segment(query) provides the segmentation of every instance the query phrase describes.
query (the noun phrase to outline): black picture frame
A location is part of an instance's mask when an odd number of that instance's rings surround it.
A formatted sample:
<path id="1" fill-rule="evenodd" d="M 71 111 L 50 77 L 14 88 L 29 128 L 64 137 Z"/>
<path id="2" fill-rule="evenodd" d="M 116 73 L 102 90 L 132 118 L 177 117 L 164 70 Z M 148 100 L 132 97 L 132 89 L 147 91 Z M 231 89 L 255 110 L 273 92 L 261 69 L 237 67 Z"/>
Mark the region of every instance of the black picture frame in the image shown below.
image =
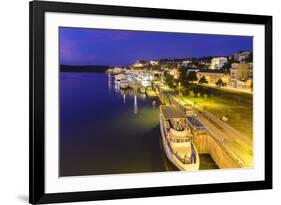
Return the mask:
<path id="1" fill-rule="evenodd" d="M 111 6 L 86 4 L 38 1 L 32 1 L 29 6 L 30 16 L 30 60 L 30 91 L 30 117 L 29 121 L 30 125 L 30 137 L 29 150 L 30 154 L 29 175 L 29 203 L 34 204 L 99 200 L 145 197 L 176 195 L 206 193 L 238 191 L 268 189 L 272 189 L 272 16 L 238 14 L 207 12 L 146 8 L 142 8 L 118 6 Z M 120 16 L 141 17 L 170 19 L 193 20 L 201 21 L 255 24 L 265 25 L 265 128 L 265 181 L 258 181 L 227 183 L 209 184 L 191 185 L 160 187 L 97 191 L 76 192 L 68 193 L 45 193 L 45 166 L 44 155 L 45 151 L 44 144 L 44 135 L 45 129 L 44 125 L 45 113 L 45 96 L 44 41 L 45 37 L 44 29 L 45 23 L 45 12 L 55 12 Z"/>

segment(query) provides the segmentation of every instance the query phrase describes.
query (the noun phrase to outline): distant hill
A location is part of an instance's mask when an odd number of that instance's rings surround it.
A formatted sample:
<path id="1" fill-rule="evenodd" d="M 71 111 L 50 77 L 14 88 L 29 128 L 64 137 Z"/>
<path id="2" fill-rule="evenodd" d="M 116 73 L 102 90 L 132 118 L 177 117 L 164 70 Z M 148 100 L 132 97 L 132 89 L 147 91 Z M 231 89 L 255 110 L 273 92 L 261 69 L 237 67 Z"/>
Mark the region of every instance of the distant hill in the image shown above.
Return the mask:
<path id="1" fill-rule="evenodd" d="M 110 68 L 109 66 L 101 65 L 85 65 L 81 66 L 77 65 L 79 66 L 73 65 L 60 65 L 60 72 L 104 72 L 109 68 Z"/>

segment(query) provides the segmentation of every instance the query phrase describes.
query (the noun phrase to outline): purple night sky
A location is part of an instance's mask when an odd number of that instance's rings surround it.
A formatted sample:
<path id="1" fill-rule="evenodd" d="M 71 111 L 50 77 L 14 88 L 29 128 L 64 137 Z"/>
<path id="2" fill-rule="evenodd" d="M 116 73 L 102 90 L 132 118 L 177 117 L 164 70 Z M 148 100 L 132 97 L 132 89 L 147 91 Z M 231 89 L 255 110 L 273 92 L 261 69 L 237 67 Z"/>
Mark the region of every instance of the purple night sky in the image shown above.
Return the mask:
<path id="1" fill-rule="evenodd" d="M 71 28 L 59 27 L 60 47 L 60 65 L 97 65 L 120 66 L 127 66 L 132 64 L 141 59 L 148 60 L 167 58 L 183 58 L 190 57 L 213 56 L 220 56 L 231 55 L 242 50 L 253 51 L 253 38 L 249 36 L 230 36 L 218 35 L 196 34 L 188 34 L 156 32 L 132 31 L 110 30 L 75 28 Z"/>

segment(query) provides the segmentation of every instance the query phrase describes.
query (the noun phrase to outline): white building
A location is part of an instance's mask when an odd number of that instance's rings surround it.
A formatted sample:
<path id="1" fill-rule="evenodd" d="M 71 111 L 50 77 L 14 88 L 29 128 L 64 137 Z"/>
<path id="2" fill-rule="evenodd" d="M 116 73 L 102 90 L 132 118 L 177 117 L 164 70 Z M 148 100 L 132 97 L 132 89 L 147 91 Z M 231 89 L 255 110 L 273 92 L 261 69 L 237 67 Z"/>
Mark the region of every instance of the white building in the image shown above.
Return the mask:
<path id="1" fill-rule="evenodd" d="M 245 59 L 249 58 L 250 54 L 250 52 L 246 51 L 244 52 L 234 54 L 234 60 L 239 61 L 237 62 L 241 62 L 245 61 Z"/>
<path id="2" fill-rule="evenodd" d="M 150 63 L 152 65 L 158 65 L 159 63 L 160 62 L 156 61 L 151 60 Z"/>
<path id="3" fill-rule="evenodd" d="M 248 90 L 252 90 L 252 64 L 248 63 L 232 63 L 230 70 L 231 84 L 232 87 L 235 88 Z"/>
<path id="4" fill-rule="evenodd" d="M 138 62 L 134 64 L 133 67 L 140 68 L 144 66 L 144 65 L 145 64 L 141 63 Z"/>
<path id="5" fill-rule="evenodd" d="M 214 70 L 219 69 L 221 69 L 224 64 L 227 63 L 227 58 L 223 57 L 216 57 L 218 58 L 213 58 L 211 61 L 210 69 Z"/>
<path id="6" fill-rule="evenodd" d="M 185 60 L 181 62 L 181 65 L 185 67 L 186 67 L 191 63 L 193 62 L 189 60 Z"/>

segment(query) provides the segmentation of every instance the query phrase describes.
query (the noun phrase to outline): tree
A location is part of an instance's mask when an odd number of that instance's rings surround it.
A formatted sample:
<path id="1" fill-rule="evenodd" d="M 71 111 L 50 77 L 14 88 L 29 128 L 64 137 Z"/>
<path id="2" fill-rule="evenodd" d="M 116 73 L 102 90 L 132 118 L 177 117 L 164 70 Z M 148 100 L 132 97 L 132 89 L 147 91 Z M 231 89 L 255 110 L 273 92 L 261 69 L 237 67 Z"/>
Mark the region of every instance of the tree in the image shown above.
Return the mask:
<path id="1" fill-rule="evenodd" d="M 233 63 L 239 63 L 236 61 L 232 58 L 231 58 L 229 59 L 228 60 L 226 63 L 225 62 L 221 68 L 222 71 L 226 73 L 229 73 L 229 71 Z"/>
<path id="2" fill-rule="evenodd" d="M 199 64 L 198 67 L 199 70 L 207 70 L 208 68 L 208 66 L 204 64 Z"/>
<path id="3" fill-rule="evenodd" d="M 198 80 L 198 78 L 195 71 L 190 71 L 189 73 L 188 71 L 187 81 L 189 82 L 193 82 Z"/>
<path id="4" fill-rule="evenodd" d="M 212 91 L 211 93 L 210 89 L 206 89 L 205 93 L 206 95 L 206 97 L 211 97 Z"/>
<path id="5" fill-rule="evenodd" d="M 193 90 L 194 98 L 198 98 L 199 91 L 198 88 L 194 88 Z"/>
<path id="6" fill-rule="evenodd" d="M 221 79 L 218 79 L 218 81 L 216 83 L 217 86 L 219 87 L 223 86 L 223 82 L 224 83 Z"/>
<path id="7" fill-rule="evenodd" d="M 207 84 L 208 82 L 205 76 L 203 76 L 199 79 L 198 83 L 201 84 Z"/>
<path id="8" fill-rule="evenodd" d="M 221 70 L 226 71 L 228 71 L 231 66 L 231 63 L 226 62 L 226 64 L 225 62 L 221 68 Z"/>
<path id="9" fill-rule="evenodd" d="M 185 89 L 183 93 L 184 93 L 185 97 L 186 96 L 190 95 L 190 90 L 189 89 Z"/>
<path id="10" fill-rule="evenodd" d="M 157 70 L 157 71 L 161 69 L 162 68 L 158 65 L 153 65 L 152 68 L 152 70 Z"/>
<path id="11" fill-rule="evenodd" d="M 187 73 L 186 75 L 187 71 L 187 68 L 183 67 L 180 67 L 179 70 L 180 70 L 180 74 L 179 81 L 182 85 L 186 85 L 186 83 L 188 79 L 187 78 Z"/>
<path id="12" fill-rule="evenodd" d="M 174 87 L 174 80 L 173 76 L 172 76 L 168 73 L 166 72 L 164 75 L 165 81 L 169 87 Z"/>
<path id="13" fill-rule="evenodd" d="M 145 60 L 139 60 L 138 62 L 142 64 L 147 64 L 147 61 Z"/>

